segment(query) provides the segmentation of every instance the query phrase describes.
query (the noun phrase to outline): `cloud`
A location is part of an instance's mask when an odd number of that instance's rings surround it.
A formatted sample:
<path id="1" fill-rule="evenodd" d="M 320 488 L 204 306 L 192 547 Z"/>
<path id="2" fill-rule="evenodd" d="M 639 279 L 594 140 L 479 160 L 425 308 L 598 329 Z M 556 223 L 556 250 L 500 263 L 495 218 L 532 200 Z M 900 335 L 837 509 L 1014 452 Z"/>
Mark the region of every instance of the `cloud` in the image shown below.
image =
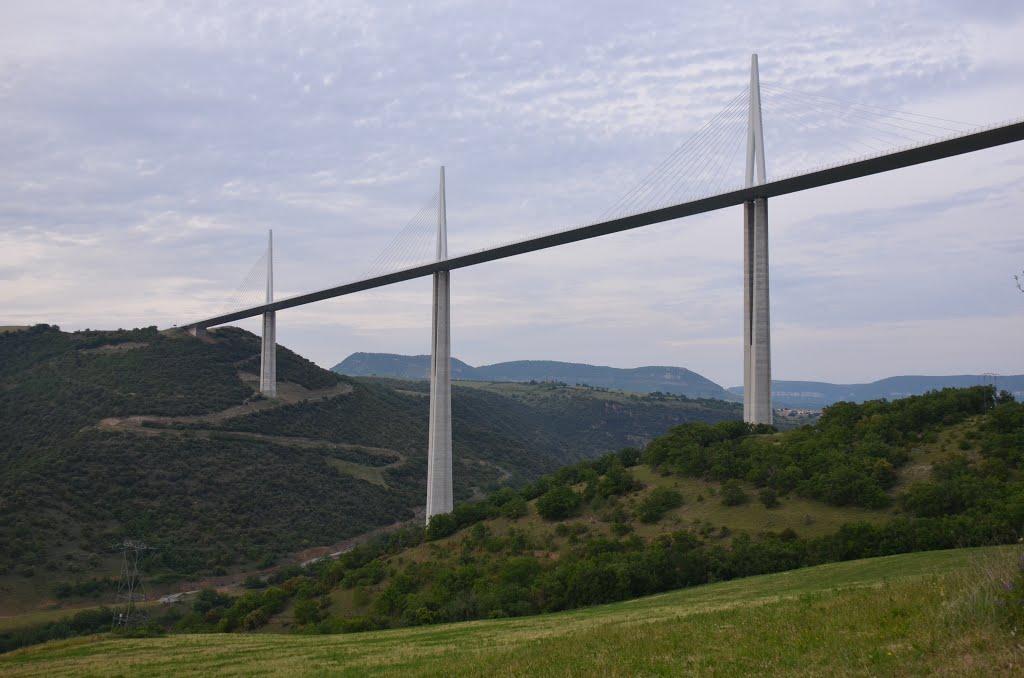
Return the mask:
<path id="1" fill-rule="evenodd" d="M 741 9 L 714 3 L 519 3 L 265 2 L 258 9 L 229 3 L 135 4 L 100 0 L 83 5 L 52 2 L 6 3 L 0 11 L 0 277 L 16 302 L 5 306 L 4 323 L 51 321 L 69 327 L 174 324 L 217 311 L 264 249 L 266 228 L 274 228 L 278 297 L 356 278 L 435 193 L 438 165 L 447 166 L 450 248 L 453 254 L 593 220 L 623 196 L 747 86 L 749 53 L 759 52 L 763 82 L 819 95 L 980 123 L 1024 114 L 1016 54 L 1024 11 L 1004 3 L 893 3 L 866 8 L 846 3 L 766 3 Z M 774 200 L 771 210 L 776 376 L 859 380 L 855 373 L 913 364 L 938 373 L 975 349 L 965 343 L 969 326 L 1001 330 L 1019 308 L 1020 297 L 1004 294 L 1007 277 L 1020 268 L 1023 161 L 1017 145 Z M 683 364 L 726 384 L 739 382 L 741 216 L 730 210 L 456 272 L 453 281 L 456 354 L 476 362 L 545 357 L 618 365 Z M 328 366 L 355 350 L 427 351 L 430 284 L 420 281 L 281 314 L 280 340 Z M 870 151 L 860 126 L 828 127 L 827 105 L 792 122 L 793 101 L 766 96 L 765 117 L 771 175 Z M 743 112 L 738 108 L 707 182 L 679 183 L 676 192 L 741 182 Z M 999 343 L 979 369 L 1020 372 L 1017 353 Z M 924 336 L 949 322 L 915 354 L 884 351 L 886 338 Z M 871 356 L 857 358 L 856 341 L 876 346 Z M 866 328 L 827 336 L 828 328 Z"/>

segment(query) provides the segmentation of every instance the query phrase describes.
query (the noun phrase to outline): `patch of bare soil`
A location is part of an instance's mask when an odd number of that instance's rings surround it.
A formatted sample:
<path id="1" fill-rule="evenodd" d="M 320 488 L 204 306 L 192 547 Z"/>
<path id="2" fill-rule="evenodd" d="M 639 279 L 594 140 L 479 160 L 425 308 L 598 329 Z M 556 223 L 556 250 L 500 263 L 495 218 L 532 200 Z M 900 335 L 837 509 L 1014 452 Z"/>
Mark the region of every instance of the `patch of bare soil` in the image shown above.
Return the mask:
<path id="1" fill-rule="evenodd" d="M 118 344 L 108 344 L 96 348 L 79 350 L 82 353 L 105 353 L 122 352 L 145 347 L 150 344 L 147 342 L 126 342 Z"/>
<path id="2" fill-rule="evenodd" d="M 221 411 L 208 414 L 178 417 L 170 417 L 150 415 L 135 415 L 127 417 L 112 417 L 101 420 L 98 424 L 99 428 L 136 429 L 142 427 L 142 422 L 175 423 L 192 423 L 215 422 L 289 404 L 318 399 L 325 399 L 350 393 L 353 389 L 350 384 L 340 383 L 325 389 L 309 390 L 297 384 L 281 383 L 278 387 L 278 397 L 273 399 L 255 399 Z"/>

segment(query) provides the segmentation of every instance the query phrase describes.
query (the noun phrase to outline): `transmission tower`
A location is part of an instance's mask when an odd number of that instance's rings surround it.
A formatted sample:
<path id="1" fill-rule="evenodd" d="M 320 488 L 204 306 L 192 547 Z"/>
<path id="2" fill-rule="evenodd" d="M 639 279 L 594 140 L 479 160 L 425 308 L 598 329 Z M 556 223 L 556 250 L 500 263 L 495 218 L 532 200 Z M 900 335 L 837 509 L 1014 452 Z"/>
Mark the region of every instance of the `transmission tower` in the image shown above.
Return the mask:
<path id="1" fill-rule="evenodd" d="M 146 595 L 139 566 L 145 552 L 152 549 L 140 541 L 126 539 L 116 546 L 122 550 L 122 564 L 112 624 L 112 629 L 129 629 L 142 622 L 146 619 L 146 613 L 140 606 L 146 599 Z"/>

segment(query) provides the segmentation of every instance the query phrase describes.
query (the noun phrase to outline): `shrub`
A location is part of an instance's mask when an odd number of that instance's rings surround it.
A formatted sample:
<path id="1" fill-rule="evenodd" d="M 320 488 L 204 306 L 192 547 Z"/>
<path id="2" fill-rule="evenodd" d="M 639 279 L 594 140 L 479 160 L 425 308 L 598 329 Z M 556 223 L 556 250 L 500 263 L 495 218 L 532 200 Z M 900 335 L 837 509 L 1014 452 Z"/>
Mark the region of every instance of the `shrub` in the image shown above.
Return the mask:
<path id="1" fill-rule="evenodd" d="M 658 521 L 667 511 L 682 505 L 683 497 L 678 491 L 672 488 L 663 486 L 654 488 L 640 503 L 636 512 L 642 522 L 651 523 Z"/>
<path id="2" fill-rule="evenodd" d="M 295 623 L 304 625 L 316 623 L 320 621 L 320 607 L 316 600 L 308 599 L 297 602 L 294 609 L 294 613 Z"/>
<path id="3" fill-rule="evenodd" d="M 454 533 L 458 528 L 458 523 L 456 517 L 451 513 L 445 513 L 432 516 L 426 530 L 426 539 L 431 541 L 446 537 Z"/>
<path id="4" fill-rule="evenodd" d="M 243 626 L 248 630 L 254 630 L 266 624 L 268 620 L 268 614 L 261 608 L 257 608 L 246 615 L 243 620 Z"/>
<path id="5" fill-rule="evenodd" d="M 248 575 L 243 582 L 243 587 L 247 589 L 252 589 L 265 588 L 268 583 L 256 575 Z"/>
<path id="6" fill-rule="evenodd" d="M 528 511 L 528 507 L 526 501 L 521 497 L 517 495 L 504 504 L 501 509 L 501 514 L 505 517 L 513 520 L 526 515 Z"/>
<path id="7" fill-rule="evenodd" d="M 556 485 L 539 498 L 536 503 L 538 514 L 546 520 L 561 520 L 574 514 L 580 503 L 580 496 L 569 487 L 562 485 Z"/>
<path id="8" fill-rule="evenodd" d="M 759 493 L 759 501 L 767 508 L 773 508 L 779 506 L 780 503 L 778 499 L 777 492 L 771 488 L 762 488 Z"/>
<path id="9" fill-rule="evenodd" d="M 739 482 L 735 479 L 731 479 L 722 484 L 721 491 L 721 504 L 728 506 L 736 506 L 744 504 L 749 501 L 749 497 L 743 489 Z"/>

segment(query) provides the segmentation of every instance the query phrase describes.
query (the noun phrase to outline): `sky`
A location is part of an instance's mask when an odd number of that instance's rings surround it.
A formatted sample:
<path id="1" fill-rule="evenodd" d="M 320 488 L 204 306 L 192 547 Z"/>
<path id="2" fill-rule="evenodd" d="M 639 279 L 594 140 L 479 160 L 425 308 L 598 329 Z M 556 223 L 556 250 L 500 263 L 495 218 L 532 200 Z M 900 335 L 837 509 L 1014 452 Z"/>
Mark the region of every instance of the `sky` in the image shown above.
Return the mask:
<path id="1" fill-rule="evenodd" d="M 759 53 L 769 178 L 867 152 L 878 144 L 822 107 L 804 106 L 804 123 L 775 91 L 815 95 L 980 125 L 1024 116 L 1020 39 L 1024 34 L 1024 5 L 1018 2 L 601 2 L 449 2 L 409 3 L 296 0 L 285 2 L 36 2 L 0 5 L 0 325 L 57 324 L 66 330 L 185 324 L 218 313 L 265 250 L 267 229 L 274 230 L 275 297 L 280 298 L 356 280 L 437 191 L 438 167 L 446 166 L 448 249 L 453 254 L 594 220 L 734 99 L 748 84 L 751 52 Z M 859 383 L 899 374 L 1023 373 L 1024 296 L 1013 282 L 1024 266 L 1024 144 L 1019 143 L 771 200 L 769 207 L 773 377 Z M 617 366 L 685 366 L 727 387 L 742 383 L 742 210 L 738 207 L 452 272 L 452 354 L 474 365 L 521 359 L 549 359 Z M 430 350 L 431 283 L 421 279 L 278 313 L 278 341 L 328 368 L 355 351 L 425 354 Z M 742 185 L 742 156 L 724 168 L 720 186 Z M 258 320 L 239 323 L 258 333 Z"/>

